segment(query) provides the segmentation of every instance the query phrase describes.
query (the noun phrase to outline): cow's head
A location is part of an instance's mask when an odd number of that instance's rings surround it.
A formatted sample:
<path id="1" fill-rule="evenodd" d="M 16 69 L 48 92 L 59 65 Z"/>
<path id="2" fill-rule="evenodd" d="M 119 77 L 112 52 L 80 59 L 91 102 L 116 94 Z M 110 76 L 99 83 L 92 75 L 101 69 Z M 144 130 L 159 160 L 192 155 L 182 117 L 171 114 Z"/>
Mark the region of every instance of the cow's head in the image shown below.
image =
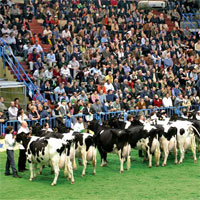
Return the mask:
<path id="1" fill-rule="evenodd" d="M 17 142 L 23 145 L 26 150 L 27 147 L 31 137 L 29 132 L 28 134 L 23 132 L 22 132 L 19 134 L 17 134 L 16 139 Z"/>
<path id="2" fill-rule="evenodd" d="M 93 121 L 87 122 L 87 129 L 91 130 L 95 132 L 96 131 L 98 126 L 99 126 L 99 121 L 96 119 L 91 120 Z"/>

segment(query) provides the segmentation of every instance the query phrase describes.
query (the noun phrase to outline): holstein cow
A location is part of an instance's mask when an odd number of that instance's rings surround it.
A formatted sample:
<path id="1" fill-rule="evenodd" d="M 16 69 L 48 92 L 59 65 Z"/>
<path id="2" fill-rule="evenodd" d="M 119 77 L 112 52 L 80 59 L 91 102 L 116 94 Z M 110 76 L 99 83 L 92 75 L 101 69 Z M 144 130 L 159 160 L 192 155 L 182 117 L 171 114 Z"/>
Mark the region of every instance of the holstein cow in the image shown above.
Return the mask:
<path id="1" fill-rule="evenodd" d="M 82 133 L 76 132 L 70 131 L 72 132 L 66 134 L 66 133 L 61 135 L 65 136 L 63 138 L 65 141 L 65 138 L 69 136 L 71 134 L 74 139 L 73 138 L 73 142 L 71 145 L 70 154 L 70 158 L 73 164 L 73 168 L 75 169 L 77 168 L 76 163 L 75 157 L 81 158 L 83 163 L 82 177 L 85 176 L 85 173 L 87 165 L 87 161 L 92 161 L 93 167 L 93 173 L 95 176 L 96 172 L 96 154 L 97 154 L 96 150 L 96 146 L 94 140 L 93 135 L 86 133 Z"/>
<path id="2" fill-rule="evenodd" d="M 88 129 L 92 130 L 93 131 L 95 135 L 94 135 L 96 142 L 101 158 L 101 166 L 106 166 L 107 164 L 107 153 L 114 153 L 118 155 L 120 160 L 120 173 L 123 173 L 124 170 L 123 165 L 126 158 L 127 160 L 127 171 L 128 169 L 129 171 L 131 162 L 130 161 L 130 153 L 131 149 L 129 144 L 128 143 L 128 135 L 125 130 L 106 128 L 100 125 L 99 124 L 97 120 L 92 120 L 94 121 L 89 122 Z"/>
<path id="3" fill-rule="evenodd" d="M 146 156 L 146 152 L 147 153 L 149 160 L 149 167 L 152 167 L 152 154 L 155 153 L 156 166 L 159 166 L 160 160 L 160 145 L 158 140 L 159 134 L 158 129 L 154 126 L 149 125 L 151 124 L 145 124 L 141 123 L 138 119 L 134 119 L 131 123 L 131 124 L 126 130 L 129 136 L 128 142 L 131 146 L 132 148 L 144 151 Z M 126 125 L 126 123 L 122 121 L 121 121 L 114 117 L 109 120 L 108 119 L 108 124 L 113 128 L 120 128 L 120 127 L 124 129 Z M 146 161 L 146 157 L 145 158 Z"/>
<path id="4" fill-rule="evenodd" d="M 178 156 L 177 147 L 177 128 L 169 125 L 164 125 L 163 127 L 158 125 L 157 124 L 156 128 L 160 129 L 159 138 L 159 139 L 161 150 L 163 150 L 164 155 L 164 159 L 162 165 L 162 166 L 166 166 L 169 153 L 169 152 L 173 152 L 175 157 L 175 159 L 174 163 L 176 164 L 178 163 L 177 154 Z"/>
<path id="5" fill-rule="evenodd" d="M 159 166 L 160 160 L 160 144 L 158 140 L 158 136 L 159 134 L 158 129 L 154 126 L 148 125 L 138 125 L 134 124 L 134 126 L 130 126 L 126 131 L 129 135 L 129 137 L 128 141 L 131 146 L 131 148 L 138 149 L 144 151 L 146 156 L 146 151 L 148 156 L 149 162 L 149 166 L 151 169 L 152 165 L 152 154 L 154 153 L 155 156 L 156 166 Z"/>
<path id="6" fill-rule="evenodd" d="M 176 120 L 178 121 L 170 122 L 169 121 L 169 125 L 170 125 L 177 128 L 177 136 L 178 148 L 179 146 L 181 156 L 180 157 L 179 163 L 182 163 L 184 158 L 185 152 L 187 149 L 191 148 L 191 149 L 193 153 L 194 162 L 196 162 L 197 158 L 196 157 L 196 147 L 195 134 L 199 136 L 197 137 L 200 137 L 200 135 L 197 129 L 193 126 L 192 122 L 188 121 Z"/>
<path id="7" fill-rule="evenodd" d="M 32 136 L 32 137 L 29 136 L 24 133 L 20 133 L 22 134 L 18 134 L 16 140 L 20 143 L 22 142 L 23 145 L 26 149 L 27 159 L 29 163 L 30 167 L 30 179 L 28 180 L 32 181 L 32 179 L 36 177 L 37 164 L 44 165 L 51 165 L 54 171 L 55 175 L 53 182 L 50 184 L 53 186 L 57 183 L 57 179 L 59 174 L 60 168 L 64 168 L 64 175 L 68 175 L 68 179 L 72 179 L 71 180 L 72 185 L 74 182 L 73 171 L 72 164 L 70 160 L 70 150 L 71 142 L 65 141 L 61 139 L 55 138 L 49 138 Z"/>

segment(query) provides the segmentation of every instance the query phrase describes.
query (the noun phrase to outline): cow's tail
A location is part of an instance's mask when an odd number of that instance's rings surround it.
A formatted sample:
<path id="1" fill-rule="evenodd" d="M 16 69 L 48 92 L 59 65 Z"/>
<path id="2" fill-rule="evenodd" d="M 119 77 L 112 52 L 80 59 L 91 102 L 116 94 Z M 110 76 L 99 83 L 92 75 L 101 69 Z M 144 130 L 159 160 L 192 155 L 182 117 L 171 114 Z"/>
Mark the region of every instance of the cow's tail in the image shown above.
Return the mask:
<path id="1" fill-rule="evenodd" d="M 195 128 L 192 124 L 191 126 L 198 137 L 199 138 L 200 138 L 200 134 L 196 127 Z"/>

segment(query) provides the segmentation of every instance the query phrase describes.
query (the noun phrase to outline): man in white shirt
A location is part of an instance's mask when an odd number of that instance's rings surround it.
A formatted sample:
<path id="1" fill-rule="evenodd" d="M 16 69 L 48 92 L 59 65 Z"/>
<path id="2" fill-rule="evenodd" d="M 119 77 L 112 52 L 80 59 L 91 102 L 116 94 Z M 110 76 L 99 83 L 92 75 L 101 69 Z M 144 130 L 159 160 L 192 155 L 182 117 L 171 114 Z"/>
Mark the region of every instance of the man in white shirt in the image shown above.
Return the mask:
<path id="1" fill-rule="evenodd" d="M 72 71 L 72 77 L 75 78 L 77 73 L 77 69 L 78 70 L 80 65 L 78 61 L 77 62 L 75 55 L 69 63 L 71 67 Z"/>
<path id="2" fill-rule="evenodd" d="M 15 106 L 15 105 L 14 101 L 11 101 L 11 105 L 8 109 L 9 120 L 17 120 L 18 107 L 17 109 Z"/>
<path id="3" fill-rule="evenodd" d="M 71 34 L 69 30 L 67 29 L 69 28 L 64 28 L 66 29 L 62 31 L 62 36 L 64 44 L 67 45 L 68 43 L 67 42 L 68 38 L 71 38 Z"/>
<path id="4" fill-rule="evenodd" d="M 85 126 L 84 128 L 83 118 L 82 117 L 78 117 L 77 120 L 77 121 L 74 126 L 74 128 L 73 126 L 74 131 L 80 132 L 84 132 Z"/>
<path id="5" fill-rule="evenodd" d="M 132 115 L 128 115 L 127 117 L 126 126 L 125 124 L 125 129 L 128 129 L 130 127 L 131 123 L 132 120 L 133 122 L 133 116 Z"/>
<path id="6" fill-rule="evenodd" d="M 103 85 L 106 87 L 106 91 L 107 93 L 109 89 L 110 90 L 114 91 L 114 88 L 109 79 L 108 79 L 106 83 Z"/>
<path id="7" fill-rule="evenodd" d="M 15 166 L 14 153 L 14 147 L 16 143 L 16 137 L 17 136 L 13 135 L 13 127 L 9 126 L 7 128 L 6 126 L 5 132 L 6 136 L 5 134 L 5 142 L 7 157 L 6 165 L 5 170 L 5 174 L 6 176 L 11 175 L 10 170 L 10 166 L 11 166 L 13 174 L 13 177 L 18 178 L 22 178 L 18 176 L 17 171 Z"/>
<path id="8" fill-rule="evenodd" d="M 39 45 L 37 40 L 36 39 L 35 41 L 35 45 L 33 45 L 33 49 L 36 48 L 37 50 L 37 54 L 38 52 L 41 56 L 43 62 L 44 60 L 44 54 L 42 46 L 40 44 Z"/>
<path id="9" fill-rule="evenodd" d="M 50 67 L 55 66 L 56 62 L 57 62 L 56 59 L 55 55 L 51 49 L 50 53 L 47 54 L 47 63 L 48 63 Z"/>
<path id="10" fill-rule="evenodd" d="M 65 65 L 63 65 L 63 67 L 61 69 L 61 75 L 65 75 L 66 79 L 67 78 L 71 77 L 71 73 L 70 72 L 69 66 Z M 70 67 L 71 67 L 71 66 L 70 65 Z"/>
<path id="11" fill-rule="evenodd" d="M 24 172 L 22 171 L 27 170 L 26 167 L 26 151 L 23 145 L 21 144 L 19 144 L 19 151 L 18 166 L 18 171 L 20 172 Z M 18 131 L 17 134 L 19 134 L 23 132 L 27 134 L 31 131 L 29 130 L 27 122 L 23 121 L 22 120 L 21 126 Z"/>
<path id="12" fill-rule="evenodd" d="M 162 102 L 164 107 L 172 107 L 173 105 L 172 104 L 172 100 L 170 96 L 169 97 L 169 93 L 167 93 L 165 97 L 164 97 Z"/>
<path id="13" fill-rule="evenodd" d="M 54 89 L 55 99 L 57 103 L 59 98 L 64 92 L 65 94 L 64 84 L 62 83 Z"/>
<path id="14" fill-rule="evenodd" d="M 53 69 L 51 67 L 44 72 L 45 78 L 45 80 L 51 80 L 53 77 Z"/>

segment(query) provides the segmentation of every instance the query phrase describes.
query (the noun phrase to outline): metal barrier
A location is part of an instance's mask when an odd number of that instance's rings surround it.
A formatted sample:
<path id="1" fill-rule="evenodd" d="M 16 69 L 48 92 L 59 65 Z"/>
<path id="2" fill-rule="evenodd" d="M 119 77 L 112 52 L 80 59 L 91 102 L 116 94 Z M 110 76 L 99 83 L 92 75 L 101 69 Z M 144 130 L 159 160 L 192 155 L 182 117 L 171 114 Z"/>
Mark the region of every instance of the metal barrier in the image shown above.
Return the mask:
<path id="1" fill-rule="evenodd" d="M 183 29 L 186 29 L 187 26 L 189 29 L 194 29 L 195 31 L 195 35 L 196 33 L 196 31 L 199 29 L 200 25 L 200 13 L 184 13 L 182 14 L 183 24 Z"/>
<path id="2" fill-rule="evenodd" d="M 185 109 L 187 110 L 189 109 L 190 111 L 193 110 L 197 111 L 200 110 L 200 106 L 198 105 L 194 105 L 189 108 L 184 106 L 176 107 L 160 108 L 148 109 L 134 110 L 130 110 L 126 112 L 122 111 L 113 112 L 109 112 L 97 114 L 93 114 L 93 119 L 95 119 L 99 120 L 99 123 L 102 123 L 102 121 L 107 120 L 114 116 L 122 118 L 126 121 L 126 118 L 128 114 L 130 114 L 134 116 L 134 117 L 138 115 L 138 114 L 142 112 L 146 115 L 150 115 L 153 111 L 158 111 L 165 110 L 168 116 L 169 117 L 170 117 L 175 114 L 179 115 L 180 117 L 183 113 L 184 108 Z M 28 126 L 32 126 L 36 123 L 40 123 L 40 125 L 43 125 L 47 122 L 51 128 L 54 128 L 56 125 L 56 117 L 52 117 L 47 120 L 48 119 L 34 120 L 36 121 L 29 120 L 27 121 L 28 125 Z M 5 128 L 8 126 L 13 126 L 15 131 L 17 131 L 20 126 L 20 122 L 16 120 L 12 121 L 8 121 L 4 123 L 0 123 L 0 134 L 1 136 L 4 132 L 5 134 Z M 87 116 L 83 114 L 79 114 L 71 116 L 71 118 L 67 117 L 63 118 L 65 126 L 67 127 L 71 127 L 72 123 L 74 124 L 79 116 L 83 117 L 83 122 L 85 121 Z"/>

